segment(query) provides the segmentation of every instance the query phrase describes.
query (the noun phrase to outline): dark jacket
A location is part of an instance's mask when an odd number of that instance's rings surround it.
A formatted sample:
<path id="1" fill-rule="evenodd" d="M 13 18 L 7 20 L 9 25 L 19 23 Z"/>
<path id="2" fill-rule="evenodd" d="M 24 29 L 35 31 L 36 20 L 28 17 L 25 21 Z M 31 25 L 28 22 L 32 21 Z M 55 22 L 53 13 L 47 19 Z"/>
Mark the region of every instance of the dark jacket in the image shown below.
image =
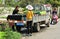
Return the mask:
<path id="1" fill-rule="evenodd" d="M 20 11 L 15 9 L 12 14 L 18 14 L 18 12 L 18 11 Z"/>
<path id="2" fill-rule="evenodd" d="M 57 11 L 55 10 L 51 13 L 53 14 L 57 14 Z"/>

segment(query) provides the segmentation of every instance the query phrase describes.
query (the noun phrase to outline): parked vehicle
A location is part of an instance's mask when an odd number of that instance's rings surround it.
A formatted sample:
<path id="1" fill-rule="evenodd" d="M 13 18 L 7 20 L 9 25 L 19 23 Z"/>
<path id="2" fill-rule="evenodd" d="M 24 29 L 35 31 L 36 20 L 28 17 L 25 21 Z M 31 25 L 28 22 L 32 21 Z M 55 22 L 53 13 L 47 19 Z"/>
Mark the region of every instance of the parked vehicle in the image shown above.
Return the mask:
<path id="1" fill-rule="evenodd" d="M 58 21 L 58 17 L 55 13 L 52 17 L 51 23 L 54 24 L 56 24 Z"/>
<path id="2" fill-rule="evenodd" d="M 44 26 L 44 27 L 48 26 L 46 27 L 49 27 L 49 21 L 50 17 L 48 13 L 47 14 L 43 5 L 41 6 L 37 7 L 39 8 L 40 7 L 40 10 L 38 10 L 34 11 L 33 21 L 32 19 L 33 23 L 32 24 L 33 31 L 40 31 L 40 25 L 45 24 L 47 26 Z M 7 19 L 8 23 L 12 22 L 15 26 L 20 26 L 20 29 L 25 27 L 26 28 L 27 27 L 26 22 L 27 22 L 26 18 L 26 14 L 20 15 L 16 14 L 18 15 L 8 15 Z M 38 12 L 38 13 L 37 14 L 37 12 Z M 11 20 L 12 20 L 12 21 L 11 22 Z"/>

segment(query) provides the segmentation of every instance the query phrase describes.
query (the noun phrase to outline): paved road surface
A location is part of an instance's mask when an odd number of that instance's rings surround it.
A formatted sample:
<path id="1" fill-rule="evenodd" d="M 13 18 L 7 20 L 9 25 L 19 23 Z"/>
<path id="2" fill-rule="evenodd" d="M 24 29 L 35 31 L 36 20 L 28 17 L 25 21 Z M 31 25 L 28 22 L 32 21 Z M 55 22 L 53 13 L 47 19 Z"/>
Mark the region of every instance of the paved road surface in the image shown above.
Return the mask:
<path id="1" fill-rule="evenodd" d="M 33 33 L 33 35 L 29 37 L 25 36 L 27 37 L 22 37 L 22 39 L 60 39 L 60 19 L 59 22 L 55 25 L 50 25 L 50 27 L 48 28 L 43 29 L 39 32 L 37 33 Z"/>

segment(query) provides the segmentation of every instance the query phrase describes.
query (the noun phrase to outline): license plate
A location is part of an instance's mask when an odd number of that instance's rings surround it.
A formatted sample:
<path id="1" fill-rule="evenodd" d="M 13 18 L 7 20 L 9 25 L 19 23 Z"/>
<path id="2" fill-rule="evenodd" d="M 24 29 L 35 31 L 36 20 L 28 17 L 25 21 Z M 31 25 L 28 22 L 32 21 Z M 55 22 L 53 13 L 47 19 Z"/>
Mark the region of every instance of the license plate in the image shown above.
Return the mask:
<path id="1" fill-rule="evenodd" d="M 20 22 L 15 24 L 18 26 L 23 26 L 25 24 Z"/>

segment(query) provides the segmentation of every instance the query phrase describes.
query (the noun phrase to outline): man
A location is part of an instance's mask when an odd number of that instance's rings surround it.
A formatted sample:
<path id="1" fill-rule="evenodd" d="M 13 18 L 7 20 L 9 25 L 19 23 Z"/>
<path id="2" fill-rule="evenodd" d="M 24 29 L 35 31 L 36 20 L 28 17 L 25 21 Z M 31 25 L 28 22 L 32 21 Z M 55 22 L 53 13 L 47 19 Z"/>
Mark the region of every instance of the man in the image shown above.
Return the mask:
<path id="1" fill-rule="evenodd" d="M 30 5 L 28 6 L 27 7 L 28 11 L 26 15 L 27 19 L 27 34 L 30 36 L 32 36 L 32 25 L 33 13 L 31 5 Z"/>

